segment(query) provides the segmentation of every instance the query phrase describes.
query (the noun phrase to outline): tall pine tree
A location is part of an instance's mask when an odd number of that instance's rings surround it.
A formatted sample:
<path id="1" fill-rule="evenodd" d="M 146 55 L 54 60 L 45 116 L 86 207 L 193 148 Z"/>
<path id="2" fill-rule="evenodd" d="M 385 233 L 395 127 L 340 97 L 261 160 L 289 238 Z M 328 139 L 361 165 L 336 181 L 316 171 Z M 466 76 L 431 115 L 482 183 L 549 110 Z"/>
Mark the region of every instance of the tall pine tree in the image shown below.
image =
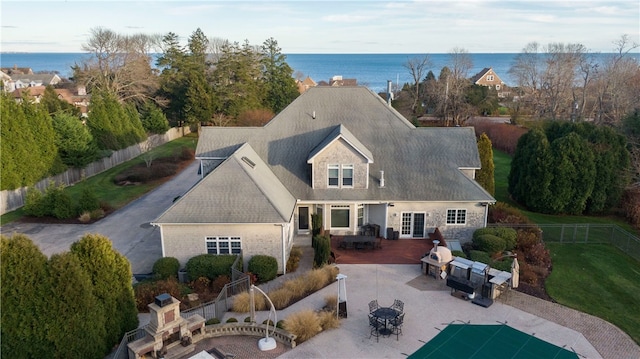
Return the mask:
<path id="1" fill-rule="evenodd" d="M 476 181 L 493 196 L 495 193 L 495 182 L 494 175 L 495 167 L 493 157 L 492 143 L 486 133 L 482 133 L 478 141 L 478 148 L 481 164 L 481 169 L 476 174 Z"/>

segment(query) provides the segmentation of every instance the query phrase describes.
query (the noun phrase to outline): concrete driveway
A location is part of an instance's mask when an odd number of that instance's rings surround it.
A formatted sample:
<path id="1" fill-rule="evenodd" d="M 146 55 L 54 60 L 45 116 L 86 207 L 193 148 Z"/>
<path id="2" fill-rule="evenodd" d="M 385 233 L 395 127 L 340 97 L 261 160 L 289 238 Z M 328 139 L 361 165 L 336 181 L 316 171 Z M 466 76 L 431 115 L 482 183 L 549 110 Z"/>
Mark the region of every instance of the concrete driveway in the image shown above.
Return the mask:
<path id="1" fill-rule="evenodd" d="M 9 236 L 15 233 L 22 233 L 31 238 L 44 254 L 48 256 L 69 250 L 72 243 L 77 242 L 85 233 L 98 233 L 111 239 L 115 248 L 129 259 L 134 274 L 145 274 L 151 272 L 154 262 L 162 256 L 160 233 L 159 229 L 148 224 L 154 220 L 173 203 L 174 198 L 182 195 L 187 191 L 199 180 L 198 169 L 198 161 L 195 161 L 172 179 L 154 190 L 101 220 L 92 224 L 51 224 L 29 223 L 10 223 L 0 228 L 1 234 Z"/>

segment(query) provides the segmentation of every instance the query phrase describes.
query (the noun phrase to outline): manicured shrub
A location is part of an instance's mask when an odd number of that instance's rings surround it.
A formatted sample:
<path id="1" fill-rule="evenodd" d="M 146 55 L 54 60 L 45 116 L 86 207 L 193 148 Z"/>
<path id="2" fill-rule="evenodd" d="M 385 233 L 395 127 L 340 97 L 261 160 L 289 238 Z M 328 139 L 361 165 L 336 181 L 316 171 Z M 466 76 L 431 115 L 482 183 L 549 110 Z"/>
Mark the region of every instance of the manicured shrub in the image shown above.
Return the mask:
<path id="1" fill-rule="evenodd" d="M 245 323 L 249 323 L 251 322 L 251 318 L 252 317 L 249 316 L 245 317 L 244 321 Z"/>
<path id="2" fill-rule="evenodd" d="M 453 250 L 452 253 L 452 255 L 456 257 L 467 258 L 466 254 L 462 251 L 458 250 Z"/>
<path id="3" fill-rule="evenodd" d="M 314 253 L 314 267 L 320 267 L 328 263 L 330 256 L 331 248 L 330 241 L 330 237 L 325 235 L 323 236 L 319 235 L 313 237 L 315 242 Z"/>
<path id="4" fill-rule="evenodd" d="M 76 212 L 74 209 L 73 201 L 72 200 L 68 193 L 64 191 L 62 186 L 55 191 L 51 193 L 51 201 L 53 205 L 52 210 L 52 215 L 59 219 L 65 219 L 72 218 L 76 216 Z"/>
<path id="5" fill-rule="evenodd" d="M 232 317 L 231 317 L 227 319 L 226 322 L 227 323 L 236 323 L 239 321 L 236 318 Z"/>
<path id="6" fill-rule="evenodd" d="M 498 202 L 494 205 L 489 207 L 488 222 L 491 223 L 498 223 L 521 224 L 531 224 L 532 222 L 518 209 L 507 204 L 503 202 Z"/>
<path id="7" fill-rule="evenodd" d="M 280 320 L 276 323 L 276 327 L 280 329 L 284 329 L 284 320 Z"/>
<path id="8" fill-rule="evenodd" d="M 471 250 L 470 253 L 470 260 L 479 262 L 487 264 L 491 264 L 491 259 L 490 255 L 486 252 L 479 250 Z"/>
<path id="9" fill-rule="evenodd" d="M 214 317 L 210 319 L 205 322 L 205 325 L 209 325 L 220 324 L 220 320 L 219 319 Z"/>
<path id="10" fill-rule="evenodd" d="M 174 277 L 177 278 L 180 267 L 180 263 L 178 259 L 173 257 L 164 257 L 159 259 L 154 263 L 153 268 L 153 274 L 156 279 L 166 279 L 170 277 Z"/>
<path id="11" fill-rule="evenodd" d="M 95 194 L 92 188 L 84 187 L 81 194 L 80 198 L 78 202 L 78 213 L 89 212 L 100 208 L 100 203 L 98 198 Z"/>
<path id="12" fill-rule="evenodd" d="M 478 237 L 478 236 L 487 234 L 494 235 L 501 238 L 505 241 L 505 250 L 512 250 L 516 247 L 517 243 L 517 232 L 515 229 L 507 227 L 487 227 L 485 228 L 481 228 L 474 231 L 473 238 Z"/>
<path id="13" fill-rule="evenodd" d="M 511 272 L 511 266 L 513 262 L 513 258 L 509 257 L 505 257 L 501 259 L 490 263 L 491 267 L 499 270 L 507 272 Z"/>
<path id="14" fill-rule="evenodd" d="M 27 191 L 23 208 L 24 213 L 29 216 L 38 217 L 45 217 L 48 213 L 48 209 L 44 197 L 43 193 L 35 187 L 30 187 Z"/>
<path id="15" fill-rule="evenodd" d="M 194 279 L 201 277 L 206 277 L 210 279 L 214 279 L 220 275 L 231 275 L 231 267 L 236 258 L 236 255 L 223 255 L 203 254 L 190 258 L 185 267 L 189 278 Z"/>
<path id="16" fill-rule="evenodd" d="M 90 212 L 90 215 L 91 219 L 99 219 L 104 217 L 105 216 L 105 212 L 101 207 Z"/>
<path id="17" fill-rule="evenodd" d="M 472 241 L 475 248 L 479 250 L 492 254 L 502 252 L 505 250 L 506 246 L 505 240 L 497 236 L 490 234 L 481 234 L 473 237 Z"/>
<path id="18" fill-rule="evenodd" d="M 304 310 L 292 314 L 284 320 L 283 326 L 286 331 L 297 336 L 296 341 L 299 344 L 313 337 L 323 330 L 319 316 L 313 310 Z"/>
<path id="19" fill-rule="evenodd" d="M 263 325 L 267 325 L 267 324 L 271 327 L 275 326 L 274 322 L 270 319 L 265 319 L 262 323 Z"/>
<path id="20" fill-rule="evenodd" d="M 277 261 L 274 257 L 265 255 L 255 255 L 251 257 L 248 263 L 248 271 L 249 271 L 257 275 L 259 282 L 267 282 L 273 279 L 277 276 L 278 265 Z"/>

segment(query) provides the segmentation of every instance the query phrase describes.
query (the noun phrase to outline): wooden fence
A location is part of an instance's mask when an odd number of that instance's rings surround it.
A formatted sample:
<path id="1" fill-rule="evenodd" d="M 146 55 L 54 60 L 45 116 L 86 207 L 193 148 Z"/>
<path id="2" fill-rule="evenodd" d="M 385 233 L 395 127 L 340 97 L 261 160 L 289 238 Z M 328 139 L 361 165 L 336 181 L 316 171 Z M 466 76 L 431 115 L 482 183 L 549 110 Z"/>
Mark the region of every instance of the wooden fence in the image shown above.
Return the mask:
<path id="1" fill-rule="evenodd" d="M 103 158 L 87 165 L 86 167 L 80 169 L 76 168 L 71 168 L 63 173 L 41 180 L 33 186 L 25 187 L 13 190 L 6 190 L 0 191 L 0 215 L 13 211 L 23 206 L 26 198 L 27 189 L 33 187 L 43 191 L 52 183 L 58 185 L 62 184 L 68 186 L 75 184 L 86 178 L 93 176 L 134 158 L 138 156 L 146 149 L 166 143 L 190 133 L 189 127 L 181 127 L 177 128 L 172 128 L 162 135 L 153 135 L 143 142 L 114 152 L 108 157 Z"/>

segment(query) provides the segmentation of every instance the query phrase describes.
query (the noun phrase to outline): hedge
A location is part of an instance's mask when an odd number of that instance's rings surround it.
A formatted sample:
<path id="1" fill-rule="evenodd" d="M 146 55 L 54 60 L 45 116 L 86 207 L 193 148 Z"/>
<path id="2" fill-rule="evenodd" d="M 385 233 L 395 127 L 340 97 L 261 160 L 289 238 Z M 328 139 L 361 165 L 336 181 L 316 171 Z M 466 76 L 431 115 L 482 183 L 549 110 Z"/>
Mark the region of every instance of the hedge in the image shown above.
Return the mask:
<path id="1" fill-rule="evenodd" d="M 473 237 L 473 244 L 474 248 L 491 254 L 495 253 L 499 253 L 504 251 L 506 247 L 506 241 L 502 238 L 495 235 L 489 234 L 481 234 Z"/>
<path id="2" fill-rule="evenodd" d="M 255 255 L 251 257 L 248 263 L 248 271 L 252 273 L 257 275 L 259 282 L 263 283 L 269 281 L 273 279 L 277 276 L 278 264 L 276 258 L 271 256 L 263 255 Z"/>
<path id="3" fill-rule="evenodd" d="M 173 257 L 164 257 L 159 259 L 154 263 L 153 268 L 153 274 L 156 279 L 166 279 L 170 277 L 174 277 L 177 278 L 179 269 L 180 269 L 180 264 L 178 259 Z"/>
<path id="4" fill-rule="evenodd" d="M 203 254 L 190 258 L 186 265 L 186 270 L 188 275 L 191 280 L 195 280 L 201 277 L 205 277 L 213 280 L 221 275 L 226 275 L 231 277 L 231 268 L 237 256 L 235 255 L 225 255 Z"/>

